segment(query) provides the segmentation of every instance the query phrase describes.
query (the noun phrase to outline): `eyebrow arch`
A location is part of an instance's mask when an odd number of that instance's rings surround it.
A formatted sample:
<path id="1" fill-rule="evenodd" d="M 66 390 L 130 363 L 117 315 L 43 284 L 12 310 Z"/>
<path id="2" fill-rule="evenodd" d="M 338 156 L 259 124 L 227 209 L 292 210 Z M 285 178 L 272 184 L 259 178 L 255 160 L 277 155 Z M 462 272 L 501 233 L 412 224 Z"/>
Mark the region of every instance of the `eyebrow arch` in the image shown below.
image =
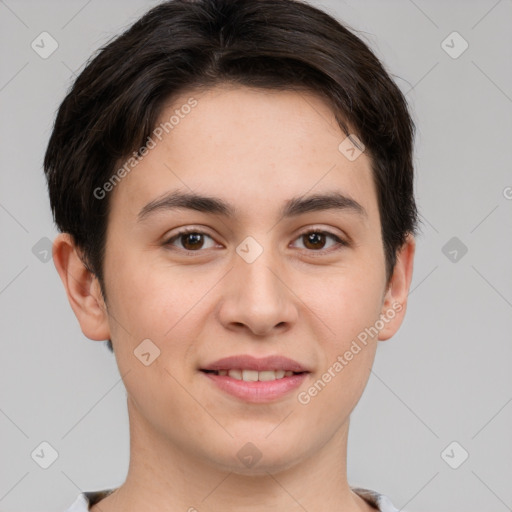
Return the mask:
<path id="1" fill-rule="evenodd" d="M 222 199 L 214 197 L 185 192 L 173 191 L 146 204 L 140 211 L 137 218 L 139 222 L 144 220 L 152 214 L 158 211 L 177 209 L 188 209 L 206 213 L 219 215 L 229 218 L 236 217 L 237 209 Z M 328 210 L 341 210 L 356 214 L 362 217 L 369 217 L 363 206 L 352 198 L 338 192 L 295 197 L 286 202 L 281 212 L 281 218 L 295 217 L 305 213 Z"/>

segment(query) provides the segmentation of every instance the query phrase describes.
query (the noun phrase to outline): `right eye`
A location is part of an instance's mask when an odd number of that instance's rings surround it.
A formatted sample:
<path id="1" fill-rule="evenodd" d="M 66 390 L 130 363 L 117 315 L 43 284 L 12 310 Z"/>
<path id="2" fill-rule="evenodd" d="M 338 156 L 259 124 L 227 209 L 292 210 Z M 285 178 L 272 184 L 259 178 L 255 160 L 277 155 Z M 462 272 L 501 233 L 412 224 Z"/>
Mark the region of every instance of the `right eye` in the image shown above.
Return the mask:
<path id="1" fill-rule="evenodd" d="M 166 241 L 164 245 L 167 246 L 171 246 L 175 247 L 175 242 L 181 243 L 182 249 L 188 252 L 198 252 L 202 249 L 204 249 L 204 241 L 205 237 L 209 238 L 214 244 L 208 248 L 214 247 L 215 243 L 212 237 L 209 235 L 196 229 L 187 228 L 178 232 Z"/>

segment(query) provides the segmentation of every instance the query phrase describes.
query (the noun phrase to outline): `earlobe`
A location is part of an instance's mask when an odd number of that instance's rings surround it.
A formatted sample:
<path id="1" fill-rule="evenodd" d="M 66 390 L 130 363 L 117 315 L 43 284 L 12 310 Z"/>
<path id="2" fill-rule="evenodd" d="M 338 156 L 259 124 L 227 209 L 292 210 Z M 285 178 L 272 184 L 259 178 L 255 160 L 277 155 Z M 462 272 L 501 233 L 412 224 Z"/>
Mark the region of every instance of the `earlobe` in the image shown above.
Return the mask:
<path id="1" fill-rule="evenodd" d="M 414 256 L 415 252 L 415 240 L 413 236 L 409 235 L 406 241 L 397 254 L 396 264 L 385 295 L 381 312 L 381 317 L 384 327 L 379 331 L 378 340 L 383 341 L 389 339 L 397 332 L 404 319 L 410 286 L 412 280 Z"/>
<path id="2" fill-rule="evenodd" d="M 100 341 L 110 339 L 110 333 L 106 308 L 97 277 L 84 265 L 78 249 L 75 245 L 71 235 L 67 233 L 61 233 L 55 239 L 53 245 L 53 261 L 65 288 L 69 302 L 78 320 L 84 335 L 90 339 Z"/>

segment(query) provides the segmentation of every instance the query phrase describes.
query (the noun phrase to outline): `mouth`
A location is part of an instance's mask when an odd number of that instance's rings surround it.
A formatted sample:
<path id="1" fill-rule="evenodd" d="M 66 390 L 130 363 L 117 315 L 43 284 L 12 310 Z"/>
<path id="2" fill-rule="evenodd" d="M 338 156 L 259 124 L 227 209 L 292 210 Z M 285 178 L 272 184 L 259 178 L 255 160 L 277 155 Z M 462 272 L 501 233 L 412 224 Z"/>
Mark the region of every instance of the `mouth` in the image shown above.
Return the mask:
<path id="1" fill-rule="evenodd" d="M 224 358 L 199 369 L 214 387 L 225 393 L 245 402 L 258 403 L 266 403 L 273 402 L 290 397 L 291 393 L 303 384 L 312 370 L 297 362 L 283 356 L 275 355 L 262 358 L 255 358 L 249 355 L 240 355 Z"/>

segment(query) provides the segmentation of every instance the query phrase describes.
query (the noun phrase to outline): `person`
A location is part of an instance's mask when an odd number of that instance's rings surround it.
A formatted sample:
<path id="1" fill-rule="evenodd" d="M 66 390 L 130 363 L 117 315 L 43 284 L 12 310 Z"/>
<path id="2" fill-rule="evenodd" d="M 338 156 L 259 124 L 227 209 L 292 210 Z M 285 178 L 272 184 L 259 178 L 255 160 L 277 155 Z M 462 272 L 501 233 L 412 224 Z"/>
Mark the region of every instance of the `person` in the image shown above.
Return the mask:
<path id="1" fill-rule="evenodd" d="M 350 417 L 366 386 L 379 342 L 391 338 L 403 322 L 412 275 L 418 217 L 414 194 L 413 143 L 415 128 L 405 98 L 370 48 L 338 19 L 301 0 L 173 0 L 158 4 L 98 52 L 79 75 L 58 110 L 44 162 L 53 216 L 60 232 L 54 241 L 53 260 L 85 337 L 109 343 L 126 388 L 130 438 L 130 461 L 126 480 L 120 487 L 81 492 L 66 512 L 256 510 L 305 511 L 396 511 L 385 492 L 348 485 L 347 446 Z"/>

